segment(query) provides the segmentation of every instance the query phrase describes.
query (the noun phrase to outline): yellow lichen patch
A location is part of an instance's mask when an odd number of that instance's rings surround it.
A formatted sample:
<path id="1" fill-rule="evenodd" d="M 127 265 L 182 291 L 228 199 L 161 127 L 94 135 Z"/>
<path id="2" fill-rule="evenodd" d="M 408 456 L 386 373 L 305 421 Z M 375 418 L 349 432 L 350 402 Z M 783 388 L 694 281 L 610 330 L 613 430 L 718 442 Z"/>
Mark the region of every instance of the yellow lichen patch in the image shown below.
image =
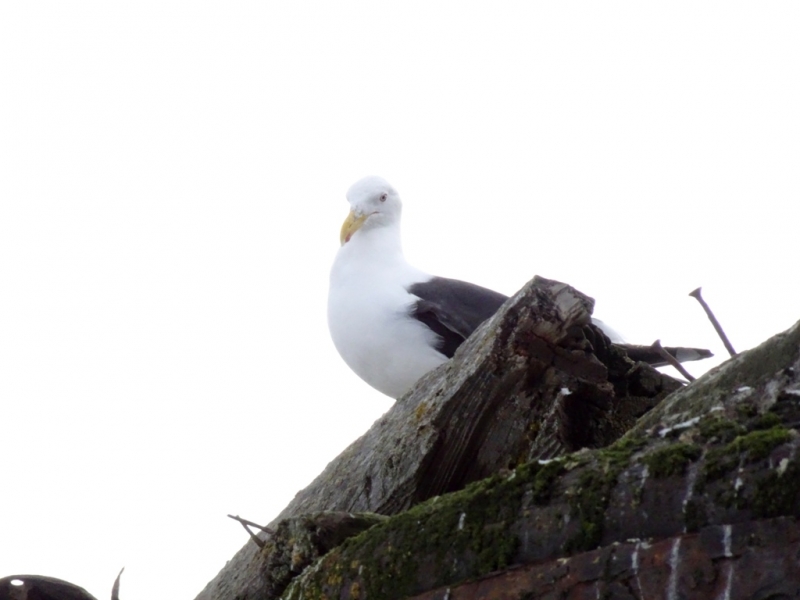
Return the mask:
<path id="1" fill-rule="evenodd" d="M 326 584 L 329 586 L 334 587 L 341 585 L 343 579 L 340 573 L 334 571 L 329 574 Z"/>
<path id="2" fill-rule="evenodd" d="M 299 546 L 295 545 L 292 549 L 291 556 L 291 565 L 293 569 L 297 569 L 299 566 L 304 565 L 307 561 L 306 555 L 303 551 Z"/>

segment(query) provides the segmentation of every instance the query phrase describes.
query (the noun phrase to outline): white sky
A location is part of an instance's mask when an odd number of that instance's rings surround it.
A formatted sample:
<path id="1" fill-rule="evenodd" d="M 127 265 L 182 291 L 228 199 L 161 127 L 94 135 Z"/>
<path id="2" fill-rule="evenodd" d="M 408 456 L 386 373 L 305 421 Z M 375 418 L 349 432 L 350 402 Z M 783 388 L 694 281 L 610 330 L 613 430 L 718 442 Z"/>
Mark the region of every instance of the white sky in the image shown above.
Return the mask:
<path id="1" fill-rule="evenodd" d="M 634 341 L 702 345 L 726 354 L 689 292 L 700 284 L 737 349 L 752 347 L 798 320 L 798 248 L 800 181 L 800 4 L 793 2 L 438 3 L 264 2 L 42 2 L 0 3 L 0 474 L 0 576 L 29 572 L 64 578 L 105 599 L 121 566 L 123 599 L 192 599 L 248 538 L 227 512 L 265 523 L 392 404 L 349 372 L 329 341 L 325 315 L 328 271 L 347 209 L 343 194 L 352 182 L 368 173 L 387 177 L 405 199 L 404 232 L 407 257 L 424 270 L 513 293 L 535 274 L 569 282 L 598 300 L 597 314 Z"/>

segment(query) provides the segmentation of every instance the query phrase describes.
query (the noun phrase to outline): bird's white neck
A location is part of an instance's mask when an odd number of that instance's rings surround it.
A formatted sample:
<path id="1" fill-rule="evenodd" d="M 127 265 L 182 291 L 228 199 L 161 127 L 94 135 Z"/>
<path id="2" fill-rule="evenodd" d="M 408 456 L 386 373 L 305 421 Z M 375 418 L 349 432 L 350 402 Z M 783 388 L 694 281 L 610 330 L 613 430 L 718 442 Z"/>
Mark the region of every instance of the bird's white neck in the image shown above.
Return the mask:
<path id="1" fill-rule="evenodd" d="M 386 254 L 392 254 L 403 255 L 400 227 L 399 222 L 378 227 L 361 229 L 351 242 L 362 247 L 361 253 L 366 249 L 382 252 Z"/>
<path id="2" fill-rule="evenodd" d="M 422 272 L 408 264 L 403 254 L 399 223 L 370 229 L 361 229 L 352 238 L 339 249 L 334 265 L 334 271 L 338 270 L 342 277 L 355 276 L 376 281 L 391 273 L 403 273 L 407 276 L 400 279 L 425 277 Z"/>

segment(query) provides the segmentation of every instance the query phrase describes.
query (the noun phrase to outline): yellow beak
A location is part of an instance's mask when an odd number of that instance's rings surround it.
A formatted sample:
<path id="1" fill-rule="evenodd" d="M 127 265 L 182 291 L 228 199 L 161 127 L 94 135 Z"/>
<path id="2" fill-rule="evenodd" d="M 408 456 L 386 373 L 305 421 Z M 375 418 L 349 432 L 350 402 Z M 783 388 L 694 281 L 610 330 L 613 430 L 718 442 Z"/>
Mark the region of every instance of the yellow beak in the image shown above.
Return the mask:
<path id="1" fill-rule="evenodd" d="M 358 217 L 352 209 L 342 226 L 340 234 L 340 242 L 342 246 L 349 241 L 352 236 L 363 224 L 369 215 L 365 214 Z"/>

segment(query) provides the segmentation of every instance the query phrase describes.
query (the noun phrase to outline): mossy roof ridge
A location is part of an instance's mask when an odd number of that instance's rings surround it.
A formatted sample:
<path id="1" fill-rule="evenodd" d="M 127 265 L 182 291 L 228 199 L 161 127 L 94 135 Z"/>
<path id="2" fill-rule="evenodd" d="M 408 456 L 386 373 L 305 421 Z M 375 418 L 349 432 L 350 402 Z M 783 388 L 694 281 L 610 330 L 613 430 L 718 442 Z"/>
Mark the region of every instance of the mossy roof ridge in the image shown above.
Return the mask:
<path id="1" fill-rule="evenodd" d="M 436 498 L 389 519 L 338 546 L 291 584 L 284 599 L 315 598 L 401 598 L 427 590 L 470 580 L 517 565 L 566 556 L 629 539 L 658 539 L 724 524 L 778 516 L 800 517 L 800 460 L 797 456 L 798 437 L 794 431 L 779 427 L 754 432 L 757 438 L 768 431 L 776 440 L 768 455 L 738 467 L 735 478 L 700 483 L 707 449 L 694 461 L 695 452 L 685 453 L 687 442 L 668 443 L 655 452 L 680 447 L 685 472 L 641 479 L 640 453 L 647 453 L 649 448 L 628 447 L 630 462 L 626 467 L 620 454 L 600 456 L 602 451 L 574 455 L 556 463 L 524 467 L 507 476 L 497 476 L 473 485 L 463 491 Z M 537 479 L 547 478 L 559 490 L 538 506 L 533 492 Z M 664 515 L 654 512 L 660 507 Z"/>
<path id="2" fill-rule="evenodd" d="M 800 438 L 796 429 L 800 419 L 800 352 L 800 325 L 749 354 L 748 360 L 728 362 L 748 371 L 743 378 L 724 371 L 710 383 L 714 398 L 705 414 L 680 422 L 666 417 L 649 428 L 637 428 L 607 448 L 574 453 L 553 461 L 534 462 L 475 483 L 461 491 L 431 499 L 343 543 L 293 583 L 284 598 L 400 598 L 432 588 L 471 579 L 518 564 L 562 556 L 633 538 L 659 539 L 711 526 L 777 516 L 800 517 Z M 683 418 L 688 416 L 682 403 L 673 401 L 672 409 Z M 757 359 L 765 361 L 761 371 L 749 362 Z"/>
<path id="3" fill-rule="evenodd" d="M 497 475 L 469 485 L 463 490 L 428 500 L 349 540 L 328 554 L 316 568 L 304 574 L 303 598 L 315 597 L 315 588 L 324 598 L 325 590 L 343 588 L 358 589 L 365 597 L 382 598 L 402 597 L 420 590 L 420 578 L 442 583 L 453 577 L 463 579 L 508 566 L 520 543 L 515 535 L 506 535 L 507 529 L 517 519 L 521 505 L 546 501 L 548 494 L 546 490 L 559 476 L 577 463 L 560 460 L 542 463 L 536 462 L 522 466 L 507 474 Z M 301 597 L 297 586 L 293 585 L 286 593 L 285 598 Z"/>

